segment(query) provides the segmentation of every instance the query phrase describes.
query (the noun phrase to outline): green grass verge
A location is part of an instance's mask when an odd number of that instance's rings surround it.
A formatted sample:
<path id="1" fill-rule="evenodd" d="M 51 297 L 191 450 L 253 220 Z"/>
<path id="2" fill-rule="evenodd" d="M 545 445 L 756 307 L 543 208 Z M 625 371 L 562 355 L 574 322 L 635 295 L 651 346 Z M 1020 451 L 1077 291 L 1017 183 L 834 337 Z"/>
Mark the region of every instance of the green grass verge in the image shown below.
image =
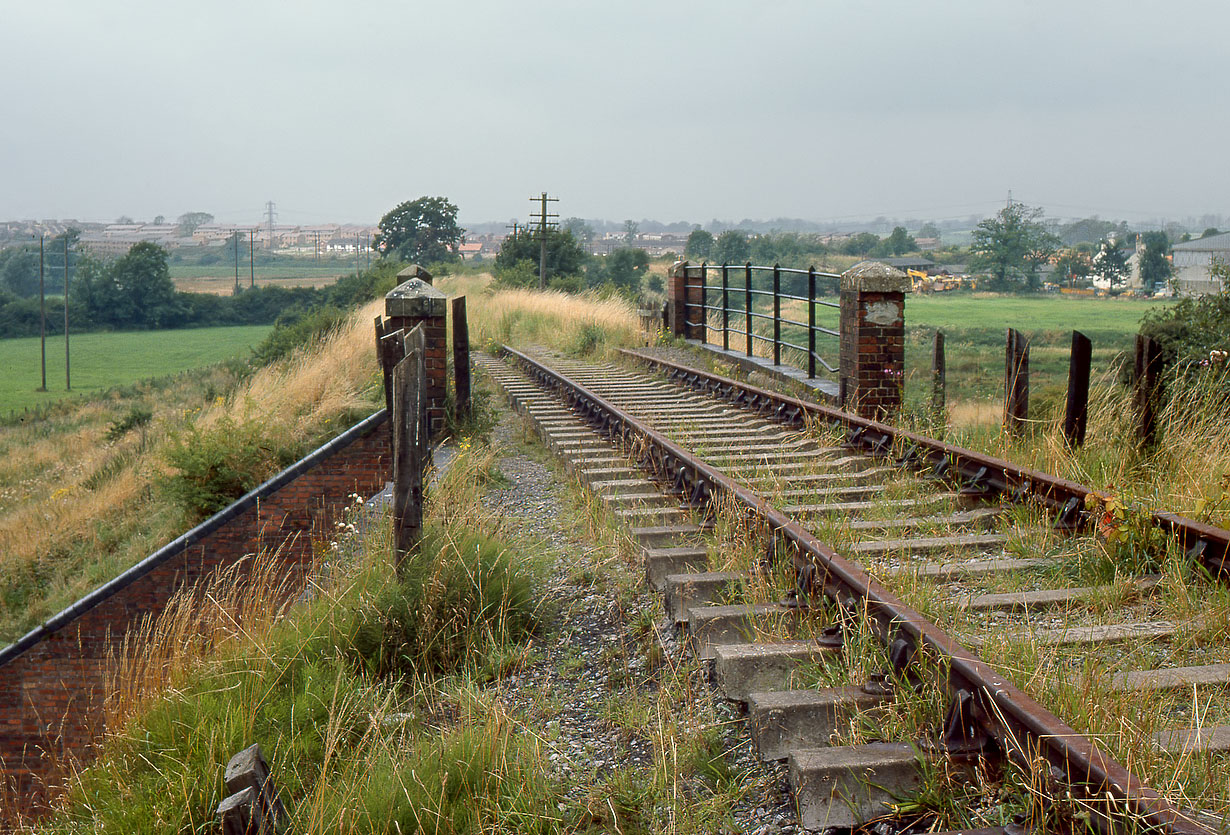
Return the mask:
<path id="1" fill-rule="evenodd" d="M 1093 376 L 1110 370 L 1117 357 L 1130 350 L 1142 316 L 1166 302 L 1146 301 L 1122 298 L 1093 298 L 1058 296 L 991 296 L 958 294 L 910 295 L 906 299 L 907 345 L 907 397 L 912 399 L 930 396 L 931 339 L 935 330 L 944 331 L 949 400 L 1001 398 L 1003 387 L 1005 330 L 1011 326 L 1030 338 L 1031 394 L 1042 402 L 1064 395 L 1066 385 L 1072 329 L 1081 331 L 1093 341 Z"/>
<path id="2" fill-rule="evenodd" d="M 37 392 L 41 379 L 39 338 L 0 339 L 0 366 L 6 370 L 0 377 L 0 415 L 49 404 L 67 396 L 101 391 L 116 386 L 213 364 L 237 356 L 247 356 L 269 331 L 269 325 L 191 329 L 70 335 L 72 392 L 65 391 L 65 350 L 63 337 L 47 338 L 47 375 L 49 392 Z"/>

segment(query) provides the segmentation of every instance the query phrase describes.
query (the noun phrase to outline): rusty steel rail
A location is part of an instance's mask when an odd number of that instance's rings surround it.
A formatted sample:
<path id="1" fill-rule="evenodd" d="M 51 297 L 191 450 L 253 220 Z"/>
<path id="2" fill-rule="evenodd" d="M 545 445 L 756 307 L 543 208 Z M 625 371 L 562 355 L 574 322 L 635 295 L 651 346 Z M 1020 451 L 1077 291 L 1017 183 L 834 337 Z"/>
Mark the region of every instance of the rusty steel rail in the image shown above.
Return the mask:
<path id="1" fill-rule="evenodd" d="M 1103 752 L 1094 742 L 1067 725 L 879 583 L 859 565 L 843 557 L 753 491 L 710 466 L 656 430 L 571 379 L 506 345 L 501 354 L 513 358 L 532 379 L 556 394 L 611 439 L 638 451 L 643 465 L 697 503 L 728 497 L 741 505 L 753 520 L 765 525 L 788 550 L 803 592 L 824 594 L 848 611 L 866 612 L 879 638 L 888 646 L 893 666 L 903 673 L 927 650 L 938 663 L 937 678 L 951 699 L 939 748 L 956 756 L 979 753 L 991 739 L 1010 760 L 1052 785 L 1063 785 L 1085 804 L 1105 813 L 1122 814 L 1159 831 L 1179 835 L 1209 835 L 1213 833 Z"/>
<path id="2" fill-rule="evenodd" d="M 1089 495 L 1105 501 L 1110 496 L 1092 487 L 865 418 L 843 410 L 814 403 L 636 351 L 623 349 L 619 353 L 665 372 L 669 378 L 797 426 L 809 419 L 838 425 L 850 431 L 846 442 L 853 448 L 875 456 L 896 456 L 900 464 L 930 471 L 933 476 L 945 479 L 961 487 L 966 494 L 985 495 L 1004 494 L 1015 500 L 1033 499 L 1057 514 L 1057 524 L 1069 530 L 1089 525 L 1091 518 L 1085 507 Z M 1230 575 L 1230 531 L 1165 511 L 1151 511 L 1152 523 L 1174 535 L 1192 560 L 1199 560 L 1212 576 Z"/>

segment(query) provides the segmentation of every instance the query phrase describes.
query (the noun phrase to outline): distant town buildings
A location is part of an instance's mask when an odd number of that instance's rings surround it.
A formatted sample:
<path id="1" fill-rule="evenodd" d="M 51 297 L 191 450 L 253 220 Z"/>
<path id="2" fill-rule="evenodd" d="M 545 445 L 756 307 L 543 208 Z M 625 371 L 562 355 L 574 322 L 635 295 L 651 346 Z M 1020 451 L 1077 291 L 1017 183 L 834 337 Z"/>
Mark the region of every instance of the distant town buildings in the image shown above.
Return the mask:
<path id="1" fill-rule="evenodd" d="M 1195 295 L 1220 292 L 1223 288 L 1223 284 L 1211 274 L 1211 268 L 1215 263 L 1230 264 L 1230 231 L 1183 243 L 1175 244 L 1172 248 L 1176 282 L 1180 293 L 1186 295 Z"/>
<path id="2" fill-rule="evenodd" d="M 195 248 L 224 248 L 238 234 L 241 249 L 251 244 L 254 248 L 304 255 L 324 255 L 354 252 L 369 247 L 376 230 L 376 226 L 351 224 L 291 225 L 240 224 L 209 223 L 199 226 L 189 234 L 176 224 L 130 223 L 100 224 L 67 220 L 25 220 L 0 223 L 0 246 L 24 244 L 40 236 L 53 237 L 71 228 L 80 231 L 79 246 L 98 256 L 106 258 L 123 256 L 138 242 L 153 242 L 171 251 Z"/>

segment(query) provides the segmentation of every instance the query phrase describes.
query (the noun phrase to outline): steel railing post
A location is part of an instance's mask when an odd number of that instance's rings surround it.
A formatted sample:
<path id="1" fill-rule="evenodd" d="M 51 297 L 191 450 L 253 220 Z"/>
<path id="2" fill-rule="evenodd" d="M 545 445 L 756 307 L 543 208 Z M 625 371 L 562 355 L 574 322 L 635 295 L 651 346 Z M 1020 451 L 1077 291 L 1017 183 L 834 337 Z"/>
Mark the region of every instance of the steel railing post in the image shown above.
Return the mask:
<path id="1" fill-rule="evenodd" d="M 773 333 L 773 365 L 780 365 L 780 326 L 781 322 L 780 303 L 780 265 L 775 264 L 773 268 L 773 298 L 774 310 Z"/>
<path id="2" fill-rule="evenodd" d="M 729 299 L 728 266 L 724 262 L 721 269 L 722 285 L 722 316 L 723 338 L 723 349 L 729 352 Z"/>
<path id="3" fill-rule="evenodd" d="M 816 327 L 815 317 L 816 297 L 816 273 L 815 266 L 810 266 L 808 274 L 808 376 L 812 380 L 816 375 Z"/>
<path id="4" fill-rule="evenodd" d="M 702 343 L 707 344 L 708 327 L 707 294 L 707 263 L 702 263 L 701 267 L 700 282 L 700 323 Z"/>
<path id="5" fill-rule="evenodd" d="M 745 264 L 745 300 L 746 322 L 746 354 L 749 358 L 753 356 L 753 327 L 752 304 L 753 300 L 752 293 L 752 267 L 750 261 Z"/>

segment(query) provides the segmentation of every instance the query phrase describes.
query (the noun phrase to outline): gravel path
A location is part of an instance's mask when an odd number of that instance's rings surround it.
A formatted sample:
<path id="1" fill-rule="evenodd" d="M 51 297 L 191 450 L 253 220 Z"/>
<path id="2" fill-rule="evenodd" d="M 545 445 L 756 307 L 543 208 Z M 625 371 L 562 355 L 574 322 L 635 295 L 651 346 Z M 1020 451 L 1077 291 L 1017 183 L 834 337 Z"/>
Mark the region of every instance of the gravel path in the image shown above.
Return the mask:
<path id="1" fill-rule="evenodd" d="M 680 689 L 688 701 L 672 705 L 677 721 L 720 728 L 727 759 L 739 782 L 748 786 L 731 808 L 725 832 L 788 833 L 798 831 L 784 765 L 763 766 L 756 760 L 738 717 L 740 708 L 718 697 L 708 681 L 708 671 L 691 659 L 662 615 L 661 601 L 608 545 L 587 540 L 567 477 L 545 461 L 546 454 L 536 441 L 526 445 L 523 419 L 505 408 L 491 439 L 504 451 L 497 464 L 509 485 L 490 488 L 484 500 L 489 510 L 522 535 L 540 543 L 553 560 L 544 593 L 556 613 L 540 635 L 526 663 L 493 686 L 506 709 L 528 732 L 545 741 L 550 759 L 573 801 L 605 804 L 599 785 L 620 771 L 649 766 L 662 754 L 644 729 L 650 716 L 627 716 L 628 711 L 649 711 L 657 702 L 664 674 L 674 669 L 688 685 Z M 655 821 L 655 830 L 674 831 L 669 821 Z M 681 775 L 681 782 L 697 781 L 692 775 Z"/>

